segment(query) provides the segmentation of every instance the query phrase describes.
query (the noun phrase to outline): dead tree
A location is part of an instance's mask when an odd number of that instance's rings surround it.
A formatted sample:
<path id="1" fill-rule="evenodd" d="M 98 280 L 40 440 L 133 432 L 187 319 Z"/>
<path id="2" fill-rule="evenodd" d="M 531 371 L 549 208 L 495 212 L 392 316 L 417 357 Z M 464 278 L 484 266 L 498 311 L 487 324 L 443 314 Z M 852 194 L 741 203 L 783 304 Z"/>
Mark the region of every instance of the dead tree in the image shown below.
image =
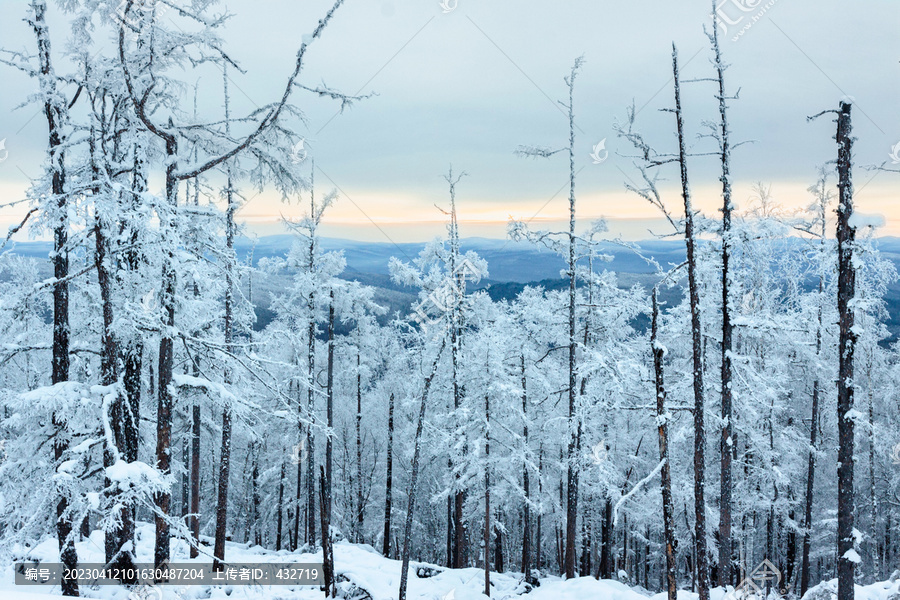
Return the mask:
<path id="1" fill-rule="evenodd" d="M 390 542 L 391 532 L 392 502 L 392 486 L 393 452 L 394 416 L 394 393 L 390 393 L 389 402 L 388 425 L 387 453 L 386 458 L 387 468 L 385 490 L 385 502 L 382 555 L 389 558 L 391 546 Z"/>
<path id="2" fill-rule="evenodd" d="M 730 301 L 730 262 L 733 244 L 731 229 L 733 206 L 730 167 L 731 142 L 727 116 L 727 99 L 724 80 L 726 66 L 723 62 L 719 39 L 719 29 L 715 23 L 709 36 L 714 54 L 714 66 L 716 70 L 717 96 L 719 111 L 719 124 L 709 124 L 719 144 L 721 165 L 722 205 L 721 257 L 722 307 L 721 378 L 721 409 L 722 427 L 719 447 L 720 455 L 719 541 L 718 586 L 723 587 L 732 582 L 733 564 L 732 533 L 732 499 L 733 477 L 732 464 L 734 448 L 733 437 L 733 409 L 732 368 L 733 330 Z M 717 0 L 712 0 L 712 8 L 715 16 Z"/>
<path id="3" fill-rule="evenodd" d="M 853 254 L 855 241 L 855 228 L 852 222 L 853 212 L 851 103 L 841 102 L 837 117 L 837 130 L 838 158 L 837 162 L 839 203 L 837 213 L 838 288 L 837 299 L 839 318 L 839 351 L 838 394 L 837 398 L 839 443 L 838 452 L 838 513 L 837 542 L 838 600 L 853 600 L 855 567 L 858 560 L 854 543 L 854 419 L 853 415 L 855 386 L 854 377 L 854 354 L 857 337 L 854 326 L 855 269 L 853 263 Z"/>
<path id="4" fill-rule="evenodd" d="M 484 496 L 484 507 L 485 513 L 483 539 L 484 546 L 483 551 L 484 583 L 484 594 L 490 598 L 490 570 L 491 562 L 490 558 L 491 544 L 491 521 L 490 488 L 491 484 L 490 469 L 490 395 L 485 393 L 485 453 L 484 476 L 485 491 Z"/>
<path id="5" fill-rule="evenodd" d="M 665 407 L 666 395 L 664 380 L 663 362 L 666 350 L 658 340 L 658 318 L 659 310 L 657 297 L 658 291 L 654 287 L 652 299 L 651 346 L 654 363 L 656 398 L 656 414 L 658 433 L 660 459 L 663 463 L 661 474 L 661 489 L 663 504 L 664 542 L 665 546 L 666 566 L 665 571 L 668 600 L 677 600 L 677 566 L 675 552 L 675 528 L 670 465 L 668 445 L 668 414 Z"/>
<path id="6" fill-rule="evenodd" d="M 219 476 L 218 481 L 213 570 L 218 571 L 223 568 L 225 541 L 227 530 L 228 492 L 231 456 L 232 410 L 230 402 L 226 397 L 223 410 Z M 229 354 L 234 355 L 235 349 L 233 341 L 234 315 L 234 286 L 235 280 L 234 267 L 235 263 L 234 242 L 236 230 L 235 215 L 237 208 L 233 183 L 233 172 L 230 164 L 226 162 L 226 209 L 225 220 L 226 262 L 225 266 L 226 286 L 224 297 L 224 343 Z M 223 78 L 225 121 L 226 135 L 231 136 L 230 105 L 227 64 L 223 64 Z M 229 368 L 226 364 L 224 375 L 224 384 L 229 385 L 232 381 L 232 376 Z"/>
<path id="7" fill-rule="evenodd" d="M 804 596 L 809 588 L 810 578 L 810 552 L 811 548 L 812 512 L 814 496 L 814 486 L 818 447 L 818 435 L 820 416 L 820 384 L 818 360 L 821 355 L 822 346 L 825 276 L 824 265 L 820 269 L 818 284 L 817 317 L 815 352 L 816 361 L 811 403 L 810 437 L 805 498 L 801 560 L 800 597 Z M 819 237 L 820 255 L 820 262 L 824 262 L 826 250 L 827 207 L 831 199 L 830 193 L 826 188 L 826 176 L 824 170 L 816 185 L 810 188 L 816 197 L 816 212 L 814 224 L 803 231 Z"/>
<path id="8" fill-rule="evenodd" d="M 444 339 L 432 364 L 431 370 L 425 381 L 420 403 L 417 425 L 414 441 L 414 452 L 408 498 L 407 512 L 404 529 L 401 575 L 398 600 L 406 600 L 411 546 L 411 538 L 417 490 L 421 451 L 421 440 L 424 424 L 428 395 L 433 379 L 437 372 L 440 358 L 446 343 Z"/>
<path id="9" fill-rule="evenodd" d="M 685 140 L 677 50 L 674 44 L 672 56 L 675 97 L 675 113 L 679 145 L 678 160 L 680 169 L 684 207 L 684 235 L 686 244 L 691 316 L 694 409 L 694 474 L 695 544 L 698 600 L 709 600 L 709 574 L 706 535 L 705 468 L 705 406 L 703 380 L 703 347 L 699 292 L 699 284 L 697 277 L 696 244 L 694 221 L 694 210 L 692 205 L 686 160 L 687 156 Z"/>
<path id="10" fill-rule="evenodd" d="M 531 501 L 528 453 L 529 432 L 528 427 L 528 400 L 525 358 L 523 353 L 520 358 L 522 393 L 523 427 L 523 486 L 525 502 L 524 506 L 522 552 L 522 567 L 524 575 L 524 580 L 527 584 L 532 582 L 531 569 Z"/>

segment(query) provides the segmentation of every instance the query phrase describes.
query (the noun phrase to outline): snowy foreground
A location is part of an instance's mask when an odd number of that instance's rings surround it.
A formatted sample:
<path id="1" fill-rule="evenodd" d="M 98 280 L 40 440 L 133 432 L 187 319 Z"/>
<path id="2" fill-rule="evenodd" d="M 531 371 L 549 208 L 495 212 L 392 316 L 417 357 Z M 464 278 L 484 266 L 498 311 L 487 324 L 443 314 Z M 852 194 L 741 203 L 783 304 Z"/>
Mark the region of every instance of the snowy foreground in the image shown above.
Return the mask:
<path id="1" fill-rule="evenodd" d="M 401 565 L 400 561 L 386 559 L 369 546 L 338 542 L 334 549 L 340 596 L 349 600 L 393 600 L 397 598 Z M 542 578 L 540 586 L 526 594 L 521 575 L 513 573 L 491 574 L 492 599 L 526 598 L 533 600 L 665 600 L 666 594 L 651 594 L 640 588 L 632 588 L 621 582 L 587 577 L 566 581 L 556 577 Z M 411 563 L 408 600 L 483 600 L 484 572 L 475 568 L 453 570 L 420 563 Z M 131 595 L 131 600 L 188 600 L 218 598 L 264 600 L 308 600 L 324 598 L 318 587 L 302 586 L 164 586 Z M 322 554 L 276 552 L 256 546 L 228 543 L 225 551 L 229 562 L 320 562 Z M 58 587 L 48 594 L 46 589 L 14 585 L 13 566 L 4 566 L 0 588 L 0 600 L 42 600 L 61 597 Z M 892 581 L 856 587 L 856 600 L 900 600 L 900 578 Z M 77 544 L 79 560 L 85 562 L 103 562 L 103 533 L 95 531 L 90 538 Z M 141 523 L 137 531 L 138 560 L 151 563 L 153 547 L 153 526 Z M 81 588 L 82 597 L 113 600 L 129 600 L 130 591 L 116 586 L 101 586 L 93 589 Z M 51 563 L 58 562 L 56 539 L 48 539 L 27 553 L 29 558 Z M 806 596 L 808 600 L 829 600 L 836 589 L 836 580 L 814 587 Z M 189 562 L 187 544 L 173 539 L 173 562 Z M 415 576 L 418 567 L 429 567 L 440 572 L 434 576 L 423 578 Z M 697 594 L 681 591 L 678 600 L 696 600 Z M 712 589 L 711 600 L 723 600 L 724 590 Z M 197 562 L 210 562 L 205 557 Z"/>

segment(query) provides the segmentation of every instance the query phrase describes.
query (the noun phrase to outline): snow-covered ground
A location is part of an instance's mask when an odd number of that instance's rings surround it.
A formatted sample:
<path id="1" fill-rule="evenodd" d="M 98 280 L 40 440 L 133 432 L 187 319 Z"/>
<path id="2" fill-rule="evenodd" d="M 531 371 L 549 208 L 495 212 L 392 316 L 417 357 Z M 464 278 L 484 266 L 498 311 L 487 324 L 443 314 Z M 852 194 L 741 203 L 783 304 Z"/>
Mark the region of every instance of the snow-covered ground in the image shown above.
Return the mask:
<path id="1" fill-rule="evenodd" d="M 336 571 L 340 580 L 338 593 L 349 600 L 395 600 L 398 594 L 401 566 L 399 561 L 384 558 L 370 546 L 345 543 L 337 543 L 334 548 Z M 586 577 L 566 581 L 556 577 L 542 578 L 541 585 L 526 593 L 521 575 L 513 573 L 491 573 L 491 598 L 503 600 L 524 597 L 533 600 L 666 600 L 666 593 L 651 595 L 620 582 Z M 297 600 L 322 599 L 324 594 L 317 587 L 305 586 L 163 586 L 135 591 L 113 586 L 99 586 L 92 589 L 81 587 L 82 597 L 109 600 L 145 600 L 198 600 L 202 599 Z M 408 593 L 409 600 L 484 600 L 484 572 L 475 568 L 452 570 L 421 563 L 411 563 Z M 285 562 L 320 562 L 322 554 L 276 552 L 252 545 L 227 543 L 226 560 L 234 563 Z M 14 585 L 13 565 L 3 567 L 0 585 L 0 600 L 46 600 L 59 597 L 60 590 Z M 900 579 L 856 588 L 856 600 L 900 600 Z M 76 544 L 80 562 L 103 563 L 103 534 L 96 530 L 89 538 Z M 140 562 L 152 562 L 154 532 L 151 524 L 139 524 L 137 531 L 137 553 Z M 49 539 L 27 552 L 28 557 L 43 562 L 58 563 L 56 539 Z M 172 562 L 211 562 L 208 557 L 189 560 L 187 544 L 173 539 Z M 830 600 L 837 582 L 825 582 L 810 590 L 806 600 Z M 417 577 L 417 567 L 430 567 L 439 573 L 430 577 Z M 710 600 L 724 600 L 724 589 L 713 589 Z M 678 600 L 697 600 L 697 594 L 681 591 Z"/>

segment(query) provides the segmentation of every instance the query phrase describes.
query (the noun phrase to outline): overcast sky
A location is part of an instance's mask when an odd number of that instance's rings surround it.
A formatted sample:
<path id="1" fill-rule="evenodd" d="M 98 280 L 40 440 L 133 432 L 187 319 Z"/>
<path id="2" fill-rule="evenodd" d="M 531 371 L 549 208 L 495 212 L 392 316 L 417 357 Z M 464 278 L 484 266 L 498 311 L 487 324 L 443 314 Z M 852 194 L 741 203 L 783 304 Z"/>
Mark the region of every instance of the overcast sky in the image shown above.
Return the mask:
<path id="1" fill-rule="evenodd" d="M 633 100 L 639 109 L 638 126 L 659 150 L 674 149 L 673 116 L 658 110 L 672 104 L 670 44 L 677 43 L 685 79 L 711 77 L 710 50 L 702 27 L 712 25 L 706 0 L 673 2 L 621 0 L 446 0 L 443 8 L 437 0 L 347 0 L 322 38 L 311 47 L 302 81 L 310 86 L 324 82 L 347 93 L 378 93 L 339 116 L 332 101 L 298 94 L 294 99 L 308 115 L 307 147 L 317 166 L 317 188 L 338 187 L 342 197 L 327 218 L 327 235 L 373 240 L 423 240 L 441 232 L 443 216 L 433 205 L 446 206 L 447 191 L 442 176 L 450 164 L 469 173 L 457 189 L 464 236 L 503 237 L 509 215 L 550 225 L 566 213 L 567 162 L 562 155 L 540 162 L 513 155 L 517 144 L 566 145 L 567 121 L 556 100 L 565 98 L 564 78 L 577 55 L 587 59 L 576 85 L 578 209 L 584 221 L 607 215 L 613 231 L 631 238 L 648 238 L 647 229 L 664 230 L 654 211 L 639 198 L 624 191 L 624 182 L 636 175 L 626 148 L 612 130 Z M 896 0 L 728 0 L 719 6 L 727 27 L 723 37 L 728 87 L 742 90 L 730 113 L 734 139 L 756 141 L 735 151 L 733 167 L 738 205 L 744 209 L 751 202 L 753 182 L 771 183 L 774 197 L 790 208 L 806 204 L 817 166 L 835 157 L 834 126 L 827 118 L 808 124 L 806 116 L 835 107 L 844 94 L 853 98 L 858 210 L 886 216 L 885 235 L 900 235 L 900 174 L 866 171 L 860 167 L 891 162 L 891 148 L 900 142 L 900 3 Z M 234 16 L 224 33 L 231 53 L 248 73 L 233 75 L 236 114 L 274 100 L 280 93 L 303 35 L 311 32 L 330 4 L 329 0 L 231 0 L 224 4 Z M 9 154 L 0 164 L 0 195 L 6 201 L 22 196 L 29 179 L 40 173 L 46 125 L 32 106 L 14 110 L 35 88 L 33 81 L 0 66 L 0 133 Z M 281 204 L 275 192 L 264 192 L 243 209 L 242 217 L 259 235 L 280 232 L 279 215 L 299 215 L 300 208 Z M 25 0 L 3 0 L 0 4 L 0 43 L 4 48 L 33 48 L 35 41 L 24 22 Z M 685 85 L 685 118 L 692 136 L 702 131 L 701 121 L 717 117 L 710 82 Z M 711 212 L 718 201 L 717 163 L 714 157 L 695 157 L 690 162 L 692 185 L 701 207 Z M 211 118 L 221 113 L 216 74 L 200 73 L 200 110 Z M 54 7 L 54 52 L 64 49 L 65 25 Z M 610 155 L 602 164 L 592 164 L 591 148 L 605 138 Z M 677 209 L 676 171 L 669 170 L 666 199 Z M 694 152 L 709 151 L 709 141 L 696 140 Z M 9 224 L 16 214 L 0 212 L 0 223 Z"/>

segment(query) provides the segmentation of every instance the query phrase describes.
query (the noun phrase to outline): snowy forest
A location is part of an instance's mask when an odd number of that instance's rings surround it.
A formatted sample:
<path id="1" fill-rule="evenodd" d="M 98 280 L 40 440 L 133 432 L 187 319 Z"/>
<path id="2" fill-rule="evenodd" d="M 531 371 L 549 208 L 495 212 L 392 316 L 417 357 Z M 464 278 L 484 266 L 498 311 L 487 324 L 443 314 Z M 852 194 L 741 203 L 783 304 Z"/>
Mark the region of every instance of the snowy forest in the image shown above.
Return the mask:
<path id="1" fill-rule="evenodd" d="M 446 232 L 410 258 L 398 251 L 388 262 L 391 284 L 415 299 L 400 305 L 348 271 L 344 251 L 324 246 L 321 228 L 343 195 L 316 176 L 315 155 L 305 144 L 304 105 L 323 102 L 337 111 L 365 111 L 369 96 L 306 81 L 303 72 L 332 23 L 354 9 L 354 0 L 336 0 L 297 45 L 293 72 L 278 73 L 280 94 L 246 115 L 234 110 L 230 74 L 243 68 L 218 32 L 231 17 L 215 0 L 32 0 L 3 4 L 3 19 L 24 19 L 32 36 L 30 47 L 0 51 L 0 71 L 25 73 L 34 91 L 16 100 L 43 122 L 44 169 L 23 198 L 0 198 L 1 206 L 22 211 L 0 248 L 0 598 L 29 598 L 57 595 L 139 600 L 214 598 L 464 599 L 489 597 L 582 598 L 885 600 L 900 598 L 900 368 L 887 295 L 898 279 L 895 264 L 879 250 L 879 218 L 854 210 L 854 176 L 879 170 L 896 179 L 897 167 L 856 163 L 853 98 L 824 98 L 806 126 L 830 160 L 809 176 L 804 210 L 787 210 L 762 182 L 750 203 L 734 202 L 732 163 L 742 158 L 728 121 L 742 82 L 730 79 L 723 32 L 712 20 L 696 25 L 706 75 L 685 82 L 676 45 L 663 56 L 672 79 L 652 104 L 667 118 L 668 130 L 651 134 L 635 106 L 623 107 L 614 136 L 630 168 L 625 186 L 635 202 L 652 206 L 669 226 L 658 237 L 679 245 L 679 261 L 661 260 L 652 249 L 616 236 L 604 220 L 580 220 L 577 115 L 592 103 L 578 92 L 585 59 L 572 57 L 551 87 L 566 118 L 554 140 L 522 131 L 521 169 L 546 160 L 566 178 L 567 227 L 551 231 L 511 217 L 506 239 L 559 258 L 558 285 L 529 285 L 500 297 L 488 285 L 492 264 L 467 246 L 457 201 L 466 194 L 466 158 L 447 156 L 440 209 Z M 24 561 L 65 566 L 208 563 L 215 572 L 238 562 L 319 563 L 324 583 L 310 586 L 174 586 L 125 578 L 109 588 L 67 575 L 51 588 L 13 585 L 15 565 Z M 284 255 L 255 256 L 239 212 L 263 188 L 279 191 L 294 244 Z M 693 203 L 694 164 L 716 164 L 717 210 L 701 212 Z M 650 274 L 635 283 L 610 268 L 609 248 L 634 256 Z M 704 115 L 681 96 L 687 85 L 708 95 L 718 110 Z M 43 258 L 19 253 L 17 242 L 31 236 L 53 244 Z M 199 109 L 203 94 L 221 99 L 218 113 Z"/>

